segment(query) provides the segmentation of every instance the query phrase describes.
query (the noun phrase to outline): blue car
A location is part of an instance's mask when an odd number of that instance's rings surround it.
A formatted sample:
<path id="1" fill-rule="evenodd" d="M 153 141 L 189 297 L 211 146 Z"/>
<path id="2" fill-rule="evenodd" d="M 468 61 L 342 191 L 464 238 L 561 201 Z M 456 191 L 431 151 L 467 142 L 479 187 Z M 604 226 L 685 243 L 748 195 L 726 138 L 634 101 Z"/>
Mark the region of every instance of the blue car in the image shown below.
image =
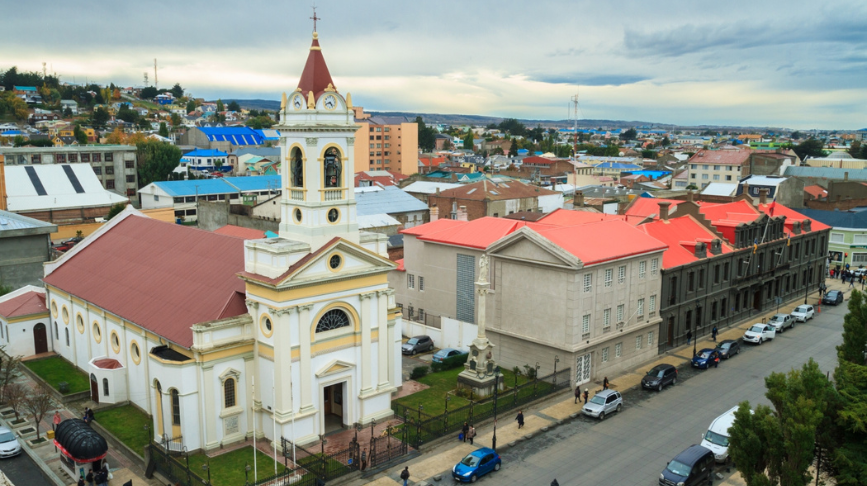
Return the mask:
<path id="1" fill-rule="evenodd" d="M 718 350 L 709 348 L 706 348 L 701 350 L 693 357 L 691 362 L 692 366 L 702 369 L 707 369 L 711 366 L 717 367 L 720 360 L 720 354 Z"/>
<path id="2" fill-rule="evenodd" d="M 497 452 L 490 448 L 481 448 L 465 456 L 460 462 L 453 467 L 452 475 L 455 480 L 461 482 L 474 482 L 480 477 L 492 471 L 498 471 L 501 467 L 501 459 Z"/>
<path id="3" fill-rule="evenodd" d="M 463 351 L 453 348 L 444 348 L 435 353 L 432 358 L 432 361 L 435 362 L 442 363 L 444 359 L 465 354 L 469 354 L 465 351 Z"/>

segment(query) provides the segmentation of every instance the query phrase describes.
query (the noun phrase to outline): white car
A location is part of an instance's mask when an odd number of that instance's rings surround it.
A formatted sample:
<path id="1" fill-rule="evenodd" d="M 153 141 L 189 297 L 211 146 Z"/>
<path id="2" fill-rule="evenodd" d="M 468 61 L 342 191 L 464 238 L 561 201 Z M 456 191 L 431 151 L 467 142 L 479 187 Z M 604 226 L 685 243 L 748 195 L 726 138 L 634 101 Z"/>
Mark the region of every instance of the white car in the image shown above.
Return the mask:
<path id="1" fill-rule="evenodd" d="M 794 317 L 796 321 L 801 322 L 805 322 L 810 319 L 814 318 L 815 311 L 812 305 L 800 305 L 791 312 L 791 316 Z"/>
<path id="2" fill-rule="evenodd" d="M 13 432 L 9 429 L 5 427 L 0 427 L 0 456 L 2 458 L 15 456 L 21 453 L 21 446 Z"/>
<path id="3" fill-rule="evenodd" d="M 756 323 L 746 331 L 743 337 L 744 342 L 754 343 L 759 345 L 766 341 L 774 338 L 776 332 L 774 326 L 766 324 Z"/>
<path id="4" fill-rule="evenodd" d="M 796 320 L 792 315 L 788 314 L 775 314 L 768 322 L 768 324 L 774 327 L 777 332 L 782 333 L 787 328 L 793 328 L 795 324 Z"/>

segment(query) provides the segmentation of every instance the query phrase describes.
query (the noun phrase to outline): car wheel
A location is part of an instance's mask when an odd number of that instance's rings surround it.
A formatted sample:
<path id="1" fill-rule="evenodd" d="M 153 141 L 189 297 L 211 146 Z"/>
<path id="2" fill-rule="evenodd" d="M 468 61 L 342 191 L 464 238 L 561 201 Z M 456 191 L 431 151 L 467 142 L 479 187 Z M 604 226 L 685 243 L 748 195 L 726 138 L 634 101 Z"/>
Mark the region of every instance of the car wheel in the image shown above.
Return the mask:
<path id="1" fill-rule="evenodd" d="M 661 383 L 660 383 L 657 388 L 658 391 L 661 392 L 663 388 L 663 384 Z"/>
<path id="2" fill-rule="evenodd" d="M 739 354 L 740 350 L 740 348 L 738 348 L 735 354 Z"/>
<path id="3" fill-rule="evenodd" d="M 761 345 L 763 344 L 764 340 L 763 336 L 761 339 L 760 337 L 758 344 Z"/>
<path id="4" fill-rule="evenodd" d="M 600 421 L 604 420 L 605 414 L 604 412 L 600 412 L 599 419 Z"/>
<path id="5" fill-rule="evenodd" d="M 494 467 L 494 471 L 499 471 L 501 467 L 501 463 L 496 463 Z"/>
<path id="6" fill-rule="evenodd" d="M 676 385 L 677 381 L 677 378 L 674 378 L 671 383 L 672 386 Z"/>
<path id="7" fill-rule="evenodd" d="M 413 349 L 411 354 L 414 356 L 417 354 L 417 350 Z"/>
<path id="8" fill-rule="evenodd" d="M 473 483 L 475 483 L 476 482 L 478 478 L 477 475 L 473 474 L 470 478 L 470 482 Z"/>
<path id="9" fill-rule="evenodd" d="M 616 409 L 616 410 L 618 413 L 621 412 L 622 408 L 622 404 L 618 404 L 617 408 Z"/>

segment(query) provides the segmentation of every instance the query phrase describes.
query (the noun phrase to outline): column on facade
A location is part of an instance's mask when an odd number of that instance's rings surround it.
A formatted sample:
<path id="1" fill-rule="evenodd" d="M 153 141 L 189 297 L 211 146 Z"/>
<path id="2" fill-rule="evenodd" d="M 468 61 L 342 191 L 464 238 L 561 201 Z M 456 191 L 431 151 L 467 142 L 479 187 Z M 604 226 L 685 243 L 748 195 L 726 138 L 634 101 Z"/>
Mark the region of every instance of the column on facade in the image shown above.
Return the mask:
<path id="1" fill-rule="evenodd" d="M 377 291 L 377 303 L 378 307 L 377 312 L 378 340 L 378 388 L 388 387 L 389 383 L 388 365 L 389 361 L 389 354 L 393 352 L 393 347 L 388 339 L 388 326 L 387 305 L 388 295 L 387 291 Z"/>
<path id="2" fill-rule="evenodd" d="M 389 381 L 393 384 L 397 384 L 398 382 L 395 369 L 395 328 L 396 320 L 394 323 L 387 319 L 387 338 L 388 364 Z M 390 289 L 386 291 L 388 302 L 388 308 L 394 308 L 394 291 Z"/>
<path id="3" fill-rule="evenodd" d="M 301 408 L 301 412 L 313 409 L 312 381 L 311 360 L 311 331 L 310 312 L 313 306 L 311 305 L 299 306 L 300 357 Z"/>
<path id="4" fill-rule="evenodd" d="M 273 321 L 274 364 L 275 394 L 275 413 L 285 413 L 293 408 L 291 389 L 291 318 L 296 312 L 296 307 L 276 310 L 272 314 Z"/>
<path id="5" fill-rule="evenodd" d="M 203 387 L 204 389 L 202 407 L 202 421 L 205 425 L 205 440 L 202 447 L 207 447 L 208 443 L 215 440 L 217 436 L 217 431 L 216 429 L 218 421 L 215 412 L 220 409 L 219 403 L 215 398 L 215 382 L 213 364 L 203 369 Z"/>
<path id="6" fill-rule="evenodd" d="M 370 392 L 372 388 L 371 383 L 372 379 L 371 366 L 371 349 L 372 345 L 371 324 L 371 301 L 375 293 L 366 293 L 360 295 L 361 307 L 361 329 L 362 333 L 361 342 L 362 357 L 361 362 L 361 395 Z"/>

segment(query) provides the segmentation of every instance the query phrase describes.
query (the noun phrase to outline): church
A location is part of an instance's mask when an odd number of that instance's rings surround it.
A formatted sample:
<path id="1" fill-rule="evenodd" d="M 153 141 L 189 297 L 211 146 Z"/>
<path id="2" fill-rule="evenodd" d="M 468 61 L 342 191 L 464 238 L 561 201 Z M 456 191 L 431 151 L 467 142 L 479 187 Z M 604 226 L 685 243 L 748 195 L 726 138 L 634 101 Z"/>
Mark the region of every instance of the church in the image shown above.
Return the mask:
<path id="1" fill-rule="evenodd" d="M 129 207 L 59 259 L 45 265 L 44 316 L 29 316 L 48 325 L 46 348 L 59 354 L 90 375 L 92 400 L 99 403 L 129 402 L 151 415 L 156 439 L 180 440 L 187 450 L 208 450 L 253 437 L 264 437 L 280 446 L 281 436 L 303 445 L 328 432 L 391 416 L 390 396 L 401 384 L 401 314 L 386 275 L 397 266 L 387 258 L 386 236 L 358 231 L 353 185 L 355 124 L 350 93 L 341 94 L 333 82 L 315 33 L 297 89 L 282 96 L 279 130 L 283 163 L 280 238 L 245 240 L 152 220 Z M 34 298 L 26 292 L 11 298 Z"/>

